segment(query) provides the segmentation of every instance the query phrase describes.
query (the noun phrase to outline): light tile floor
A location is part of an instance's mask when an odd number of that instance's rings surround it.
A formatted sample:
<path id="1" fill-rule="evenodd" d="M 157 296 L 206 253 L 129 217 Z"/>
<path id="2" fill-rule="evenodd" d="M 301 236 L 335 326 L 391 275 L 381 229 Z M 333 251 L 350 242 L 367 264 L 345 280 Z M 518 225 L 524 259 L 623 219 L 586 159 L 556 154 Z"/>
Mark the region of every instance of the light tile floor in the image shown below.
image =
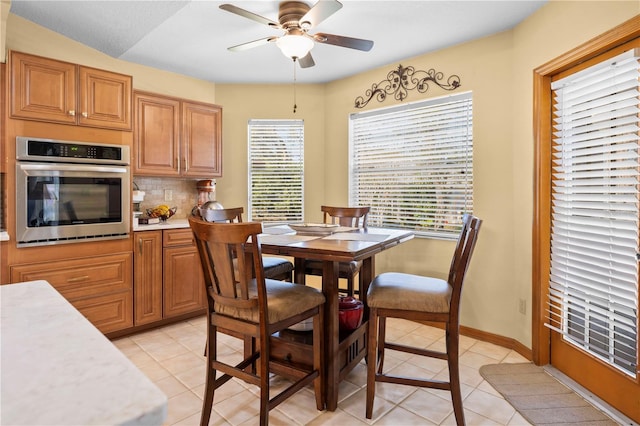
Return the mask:
<path id="1" fill-rule="evenodd" d="M 270 423 L 276 425 L 455 425 L 449 392 L 383 383 L 377 383 L 373 420 L 365 419 L 366 368 L 362 361 L 340 385 L 338 409 L 334 412 L 317 412 L 312 388 L 306 388 L 270 412 Z M 142 370 L 169 397 L 167 425 L 199 425 L 205 378 L 205 359 L 203 355 L 206 331 L 206 317 L 203 316 L 128 337 L 114 340 L 114 344 Z M 466 421 L 467 425 L 528 425 L 529 423 L 486 382 L 479 373 L 479 367 L 486 364 L 528 362 L 525 358 L 513 351 L 502 347 L 462 336 L 460 342 L 461 377 Z M 258 425 L 259 406 L 257 388 L 234 379 L 221 387 L 215 395 L 210 425 Z M 446 363 L 440 360 L 429 360 L 409 354 L 386 351 L 385 370 L 392 369 L 401 375 L 448 378 Z M 439 329 L 404 320 L 388 320 L 388 336 L 396 340 L 421 346 L 444 349 L 444 332 Z M 219 353 L 227 357 L 239 357 L 242 353 L 242 344 L 240 340 L 221 334 L 222 343 Z"/>

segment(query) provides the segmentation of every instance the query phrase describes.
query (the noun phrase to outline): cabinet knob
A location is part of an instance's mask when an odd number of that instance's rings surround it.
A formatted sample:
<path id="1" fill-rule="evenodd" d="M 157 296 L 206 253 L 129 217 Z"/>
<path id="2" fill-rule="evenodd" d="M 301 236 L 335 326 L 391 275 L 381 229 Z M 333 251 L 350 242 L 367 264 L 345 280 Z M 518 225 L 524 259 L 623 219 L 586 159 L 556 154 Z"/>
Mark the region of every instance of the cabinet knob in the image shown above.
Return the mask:
<path id="1" fill-rule="evenodd" d="M 75 110 L 71 110 L 67 113 L 71 116 L 75 116 Z"/>
<path id="2" fill-rule="evenodd" d="M 88 113 L 87 112 L 83 112 L 82 115 L 85 119 L 86 118 L 88 117 Z"/>

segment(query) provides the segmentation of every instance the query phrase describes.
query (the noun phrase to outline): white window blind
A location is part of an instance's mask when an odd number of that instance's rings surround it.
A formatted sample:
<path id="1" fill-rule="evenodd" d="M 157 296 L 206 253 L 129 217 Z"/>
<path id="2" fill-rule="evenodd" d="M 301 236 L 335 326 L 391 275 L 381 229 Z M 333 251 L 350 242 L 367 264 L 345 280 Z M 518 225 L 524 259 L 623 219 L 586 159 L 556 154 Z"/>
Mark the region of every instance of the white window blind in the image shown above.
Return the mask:
<path id="1" fill-rule="evenodd" d="M 463 214 L 473 210 L 473 171 L 472 96 L 471 92 L 377 110 L 353 114 L 350 118 L 350 205 L 371 206 L 368 222 L 371 226 L 410 229 L 421 235 L 450 239 L 457 238 Z"/>
<path id="2" fill-rule="evenodd" d="M 304 120 L 250 120 L 248 125 L 249 159 L 249 220 L 265 222 L 299 222 L 303 221 L 304 155 Z"/>
<path id="3" fill-rule="evenodd" d="M 554 103 L 552 174 L 552 210 L 550 292 L 550 327 L 563 335 L 565 340 L 635 378 L 637 365 L 638 277 L 639 207 L 638 203 L 640 131 L 639 81 L 640 75 L 637 56 L 631 51 L 552 83 Z"/>

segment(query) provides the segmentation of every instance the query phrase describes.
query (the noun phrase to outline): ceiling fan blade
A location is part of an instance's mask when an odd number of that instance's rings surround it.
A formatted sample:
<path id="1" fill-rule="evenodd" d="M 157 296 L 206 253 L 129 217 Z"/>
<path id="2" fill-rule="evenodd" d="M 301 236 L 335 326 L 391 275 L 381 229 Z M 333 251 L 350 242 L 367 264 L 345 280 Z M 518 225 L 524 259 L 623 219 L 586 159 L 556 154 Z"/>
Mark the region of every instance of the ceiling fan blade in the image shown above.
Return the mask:
<path id="1" fill-rule="evenodd" d="M 278 23 L 269 19 L 233 5 L 231 4 L 223 4 L 218 7 L 221 9 L 238 15 L 269 26 L 277 28 L 281 28 L 281 25 Z"/>
<path id="2" fill-rule="evenodd" d="M 330 34 L 322 33 L 318 33 L 313 36 L 314 40 L 320 43 L 329 44 L 344 47 L 355 49 L 363 51 L 369 51 L 373 46 L 374 42 L 370 40 L 361 39 L 342 36 Z"/>
<path id="3" fill-rule="evenodd" d="M 307 30 L 318 25 L 320 23 L 342 8 L 343 5 L 338 0 L 319 0 L 299 21 L 302 28 Z"/>
<path id="4" fill-rule="evenodd" d="M 256 40 L 233 46 L 228 48 L 229 51 L 234 51 L 234 52 L 247 50 L 256 47 L 267 44 L 270 42 L 275 41 L 278 37 L 269 37 L 265 38 Z"/>
<path id="5" fill-rule="evenodd" d="M 312 56 L 310 52 L 308 54 L 303 57 L 299 59 L 298 60 L 299 63 L 301 68 L 308 68 L 312 67 L 316 64 L 315 63 Z"/>

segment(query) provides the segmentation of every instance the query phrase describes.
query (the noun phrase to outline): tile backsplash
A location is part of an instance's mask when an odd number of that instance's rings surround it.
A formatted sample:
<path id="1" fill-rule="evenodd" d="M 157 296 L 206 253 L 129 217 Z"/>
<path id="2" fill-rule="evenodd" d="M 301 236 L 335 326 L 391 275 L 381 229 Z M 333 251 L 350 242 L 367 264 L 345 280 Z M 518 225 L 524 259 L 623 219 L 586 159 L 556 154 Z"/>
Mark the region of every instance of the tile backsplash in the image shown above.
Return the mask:
<path id="1" fill-rule="evenodd" d="M 140 190 L 145 192 L 144 200 L 140 204 L 140 210 L 145 212 L 147 208 L 152 208 L 159 205 L 164 204 L 170 207 L 177 207 L 176 218 L 185 218 L 190 215 L 192 208 L 197 205 L 198 193 L 196 186 L 197 180 L 173 178 L 162 178 L 134 176 L 133 180 Z M 168 201 L 164 200 L 166 191 L 170 191 L 172 200 Z"/>

